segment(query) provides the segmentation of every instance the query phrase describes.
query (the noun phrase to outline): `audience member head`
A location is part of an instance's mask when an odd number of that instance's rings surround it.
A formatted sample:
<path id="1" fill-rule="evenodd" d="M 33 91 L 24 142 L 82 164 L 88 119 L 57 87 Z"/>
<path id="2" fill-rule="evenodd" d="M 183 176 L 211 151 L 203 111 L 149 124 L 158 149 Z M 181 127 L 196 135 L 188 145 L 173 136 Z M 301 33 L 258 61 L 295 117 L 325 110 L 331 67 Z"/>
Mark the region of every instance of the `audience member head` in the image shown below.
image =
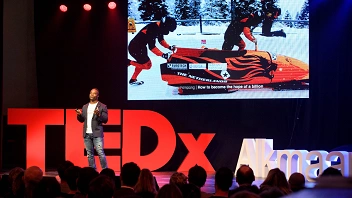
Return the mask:
<path id="1" fill-rule="evenodd" d="M 113 180 L 108 176 L 104 175 L 99 175 L 99 176 L 95 178 L 90 182 L 89 186 L 88 195 L 87 197 L 90 198 L 112 198 L 114 191 L 115 188 Z"/>
<path id="2" fill-rule="evenodd" d="M 58 165 L 57 170 L 59 176 L 62 181 L 66 181 L 65 174 L 65 170 L 70 167 L 75 165 L 70 161 L 66 160 L 68 161 L 65 161 Z"/>
<path id="3" fill-rule="evenodd" d="M 157 193 L 154 180 L 154 177 L 149 169 L 142 169 L 139 176 L 137 184 L 135 186 L 135 191 L 136 193 L 145 192 L 149 192 L 155 194 Z"/>
<path id="4" fill-rule="evenodd" d="M 72 166 L 68 168 L 67 168 L 64 175 L 65 175 L 66 181 L 71 191 L 75 191 L 77 190 L 77 186 L 76 182 L 79 176 L 79 175 L 81 168 L 77 166 Z"/>
<path id="5" fill-rule="evenodd" d="M 139 166 L 135 163 L 134 162 L 130 162 L 128 163 L 127 163 L 122 166 L 120 175 L 121 185 L 129 186 L 130 187 L 134 187 L 136 184 L 137 183 L 140 172 L 141 171 Z"/>
<path id="6" fill-rule="evenodd" d="M 184 174 L 180 172 L 176 172 L 172 174 L 170 178 L 169 184 L 174 184 L 178 186 L 179 187 L 180 187 L 185 184 L 187 184 L 187 176 Z"/>
<path id="7" fill-rule="evenodd" d="M 292 192 L 287 181 L 284 171 L 283 173 L 279 168 L 275 168 L 270 170 L 266 178 L 262 184 L 260 186 L 261 189 L 266 186 L 272 187 L 276 187 L 278 188 L 286 195 Z"/>
<path id="8" fill-rule="evenodd" d="M 55 198 L 60 196 L 61 192 L 61 188 L 59 182 L 53 177 L 43 177 L 41 181 L 38 184 L 33 191 L 33 198 L 39 197 L 42 198 Z"/>
<path id="9" fill-rule="evenodd" d="M 290 187 L 293 192 L 296 192 L 305 188 L 305 178 L 303 174 L 296 172 L 292 174 L 291 175 L 289 178 L 288 182 Z"/>
<path id="10" fill-rule="evenodd" d="M 205 182 L 206 182 L 207 174 L 204 168 L 200 166 L 196 165 L 189 169 L 188 176 L 188 182 L 197 186 L 200 188 L 204 186 Z"/>
<path id="11" fill-rule="evenodd" d="M 247 165 L 243 165 L 237 170 L 236 175 L 236 179 L 237 183 L 241 186 L 242 185 L 252 185 L 252 184 L 255 179 L 254 173 L 252 169 Z"/>
<path id="12" fill-rule="evenodd" d="M 23 178 L 24 176 L 24 172 L 25 171 L 21 172 L 15 177 L 14 178 L 14 179 L 12 183 L 12 192 L 14 196 L 15 194 L 15 197 L 24 197 L 25 187 Z"/>
<path id="13" fill-rule="evenodd" d="M 78 178 L 77 179 L 77 187 L 80 192 L 85 195 L 86 194 L 88 193 L 89 184 L 92 180 L 98 176 L 99 176 L 99 173 L 93 168 L 89 167 L 85 167 L 80 169 Z"/>
<path id="14" fill-rule="evenodd" d="M 201 192 L 199 187 L 194 184 L 192 184 L 188 183 L 190 184 L 185 184 L 180 187 L 181 193 L 182 191 L 183 198 L 201 198 Z"/>
<path id="15" fill-rule="evenodd" d="M 21 178 L 22 181 L 22 178 L 24 171 L 23 169 L 19 167 L 16 167 L 10 170 L 8 179 L 9 183 L 11 186 L 12 193 L 14 194 L 14 189 L 15 185 L 18 185 L 14 182 L 18 183 L 19 182 L 15 179 L 20 175 L 22 175 Z M 16 186 L 18 187 L 20 186 Z"/>
<path id="16" fill-rule="evenodd" d="M 19 167 L 14 167 L 16 168 L 11 169 L 9 173 L 8 180 L 11 185 L 15 179 L 20 173 L 24 172 L 24 171 L 23 169 Z"/>
<path id="17" fill-rule="evenodd" d="M 321 173 L 320 177 L 331 176 L 342 176 L 342 173 L 337 169 L 332 167 L 328 167 L 328 168 L 324 170 L 322 174 Z"/>
<path id="18" fill-rule="evenodd" d="M 121 187 L 121 185 L 120 181 L 116 181 L 116 175 L 114 170 L 110 168 L 104 168 L 106 169 L 102 169 L 100 173 L 100 175 L 105 175 L 111 178 L 114 184 L 116 190 L 117 189 Z"/>
<path id="19" fill-rule="evenodd" d="M 226 167 L 223 167 L 216 171 L 215 178 L 215 186 L 216 190 L 220 190 L 224 192 L 228 191 L 229 189 L 232 185 L 233 181 L 233 177 L 234 177 L 233 173 L 230 169 Z"/>
<path id="20" fill-rule="evenodd" d="M 165 184 L 159 191 L 156 197 L 157 198 L 183 198 L 182 193 L 178 187 L 174 184 Z"/>
<path id="21" fill-rule="evenodd" d="M 113 169 L 109 168 L 104 168 L 106 169 L 102 169 L 100 173 L 100 175 L 105 175 L 109 177 L 113 180 L 115 179 L 115 171 Z"/>
<path id="22" fill-rule="evenodd" d="M 250 192 L 245 190 L 243 191 L 238 192 L 234 194 L 229 198 L 260 198 L 260 196 L 252 192 Z"/>
<path id="23" fill-rule="evenodd" d="M 42 179 L 43 177 L 43 173 L 41 169 L 37 166 L 32 166 L 28 168 L 24 171 L 24 182 L 26 189 L 27 187 L 28 186 L 34 186 L 38 184 Z"/>
<path id="24" fill-rule="evenodd" d="M 259 194 L 260 198 L 277 198 L 281 197 L 285 195 L 286 194 L 279 189 L 280 188 L 274 187 L 267 187 Z"/>

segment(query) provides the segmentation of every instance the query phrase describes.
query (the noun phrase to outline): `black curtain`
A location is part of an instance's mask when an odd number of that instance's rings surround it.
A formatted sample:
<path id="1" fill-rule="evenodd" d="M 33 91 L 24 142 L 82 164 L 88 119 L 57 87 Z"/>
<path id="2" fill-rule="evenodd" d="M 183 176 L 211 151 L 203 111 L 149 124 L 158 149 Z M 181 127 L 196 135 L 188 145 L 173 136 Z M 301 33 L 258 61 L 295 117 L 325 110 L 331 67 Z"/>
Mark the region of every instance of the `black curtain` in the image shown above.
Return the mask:
<path id="1" fill-rule="evenodd" d="M 352 5 L 350 1 L 316 1 L 310 1 L 310 66 L 311 88 L 310 90 L 311 116 L 309 117 L 311 125 L 309 138 L 309 142 L 305 147 L 309 149 L 322 149 L 329 150 L 342 145 L 351 145 L 352 143 L 350 130 L 351 131 L 352 116 L 349 115 L 352 110 L 350 103 L 352 97 L 350 92 L 352 83 L 351 78 L 352 73 L 351 62 L 352 52 L 350 46 L 351 46 L 352 38 L 346 35 L 351 35 L 352 31 L 348 24 L 352 23 Z"/>
<path id="2" fill-rule="evenodd" d="M 3 142 L 3 103 L 3 64 L 3 39 L 0 39 L 0 44 L 1 48 L 0 53 L 0 61 L 1 67 L 0 72 L 1 80 L 0 95 L 1 93 L 0 102 L 0 110 L 1 114 L 0 121 L 0 162 L 2 162 L 2 158 Z M 0 37 L 3 38 L 3 1 L 1 1 L 0 4 Z M 2 168 L 2 163 L 0 163 L 0 171 Z"/>

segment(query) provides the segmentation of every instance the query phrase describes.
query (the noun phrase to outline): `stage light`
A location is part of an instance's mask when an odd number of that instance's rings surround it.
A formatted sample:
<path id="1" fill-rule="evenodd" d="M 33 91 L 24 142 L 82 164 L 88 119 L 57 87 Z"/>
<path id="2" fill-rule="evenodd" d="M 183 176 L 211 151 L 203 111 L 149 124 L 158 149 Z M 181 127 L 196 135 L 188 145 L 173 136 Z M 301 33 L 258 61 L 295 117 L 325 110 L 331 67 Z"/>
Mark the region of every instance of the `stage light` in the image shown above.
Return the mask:
<path id="1" fill-rule="evenodd" d="M 68 10 L 67 6 L 63 5 L 59 5 L 61 6 L 59 7 L 62 12 L 66 12 Z"/>
<path id="2" fill-rule="evenodd" d="M 84 4 L 83 6 L 84 10 L 89 11 L 91 10 L 91 5 L 89 4 Z"/>
<path id="3" fill-rule="evenodd" d="M 115 9 L 116 7 L 116 3 L 114 2 L 109 2 L 108 5 L 109 9 Z"/>

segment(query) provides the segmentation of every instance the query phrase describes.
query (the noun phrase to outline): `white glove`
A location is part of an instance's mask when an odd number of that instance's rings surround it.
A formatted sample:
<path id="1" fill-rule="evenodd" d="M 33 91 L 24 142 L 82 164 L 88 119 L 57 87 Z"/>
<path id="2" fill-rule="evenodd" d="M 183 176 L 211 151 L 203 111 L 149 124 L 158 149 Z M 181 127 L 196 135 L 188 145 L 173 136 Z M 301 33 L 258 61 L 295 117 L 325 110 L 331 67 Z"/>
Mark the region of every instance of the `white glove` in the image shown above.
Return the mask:
<path id="1" fill-rule="evenodd" d="M 170 52 L 166 53 L 164 53 L 162 54 L 162 58 L 166 59 L 167 61 L 169 59 L 172 53 Z"/>
<path id="2" fill-rule="evenodd" d="M 169 46 L 169 51 L 170 49 L 173 53 L 176 49 L 176 45 L 171 45 L 173 46 Z"/>

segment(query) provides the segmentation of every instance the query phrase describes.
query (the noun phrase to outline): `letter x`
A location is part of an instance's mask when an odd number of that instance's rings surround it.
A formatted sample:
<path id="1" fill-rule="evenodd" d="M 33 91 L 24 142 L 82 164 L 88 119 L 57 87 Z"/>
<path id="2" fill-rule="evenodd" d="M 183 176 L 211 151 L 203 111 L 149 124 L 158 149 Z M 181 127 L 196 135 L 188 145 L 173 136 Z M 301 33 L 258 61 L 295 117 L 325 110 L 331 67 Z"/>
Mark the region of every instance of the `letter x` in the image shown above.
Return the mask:
<path id="1" fill-rule="evenodd" d="M 206 171 L 214 171 L 214 169 L 209 161 L 205 155 L 204 152 L 211 141 L 215 135 L 214 133 L 210 133 L 200 134 L 200 135 L 197 140 L 194 137 L 191 133 L 180 133 L 178 134 L 185 145 L 189 151 L 189 152 L 180 166 L 177 171 L 187 171 L 196 164 L 203 167 Z"/>

